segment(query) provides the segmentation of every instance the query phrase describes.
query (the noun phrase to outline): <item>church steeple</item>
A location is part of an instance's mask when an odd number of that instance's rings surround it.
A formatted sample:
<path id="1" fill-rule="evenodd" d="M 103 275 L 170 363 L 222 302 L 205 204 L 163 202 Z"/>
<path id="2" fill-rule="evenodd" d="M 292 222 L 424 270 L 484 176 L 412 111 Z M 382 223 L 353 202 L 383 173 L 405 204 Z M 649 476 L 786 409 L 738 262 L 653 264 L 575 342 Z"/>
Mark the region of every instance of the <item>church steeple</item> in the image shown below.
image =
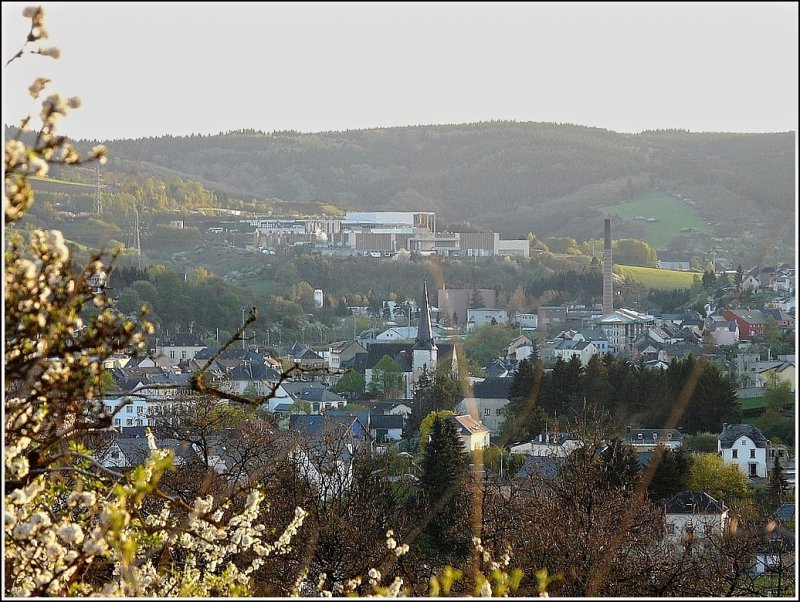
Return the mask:
<path id="1" fill-rule="evenodd" d="M 436 349 L 436 345 L 433 339 L 430 312 L 429 299 L 427 285 L 427 280 L 424 280 L 424 291 L 423 306 L 421 308 L 417 334 L 413 348 L 415 350 L 427 350 Z"/>

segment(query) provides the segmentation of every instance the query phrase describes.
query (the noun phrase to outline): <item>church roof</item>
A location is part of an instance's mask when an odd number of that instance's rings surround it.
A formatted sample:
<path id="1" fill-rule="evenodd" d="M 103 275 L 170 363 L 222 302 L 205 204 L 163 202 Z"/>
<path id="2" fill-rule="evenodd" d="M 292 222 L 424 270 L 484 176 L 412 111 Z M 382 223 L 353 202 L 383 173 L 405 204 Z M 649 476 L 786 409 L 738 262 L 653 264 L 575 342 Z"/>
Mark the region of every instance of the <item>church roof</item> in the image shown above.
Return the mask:
<path id="1" fill-rule="evenodd" d="M 416 350 L 429 350 L 435 348 L 436 344 L 432 335 L 432 328 L 430 314 L 430 308 L 427 284 L 425 279 L 423 291 L 423 305 L 421 309 L 417 334 L 413 349 Z"/>

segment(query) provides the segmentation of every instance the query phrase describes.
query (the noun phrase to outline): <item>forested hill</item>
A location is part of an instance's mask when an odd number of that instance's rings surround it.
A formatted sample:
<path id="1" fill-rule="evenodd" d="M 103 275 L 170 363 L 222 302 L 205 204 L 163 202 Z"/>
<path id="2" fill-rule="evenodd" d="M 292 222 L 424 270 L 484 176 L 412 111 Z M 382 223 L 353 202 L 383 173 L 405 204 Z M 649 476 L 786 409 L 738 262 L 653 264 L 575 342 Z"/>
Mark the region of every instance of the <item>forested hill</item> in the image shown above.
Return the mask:
<path id="1" fill-rule="evenodd" d="M 164 174 L 163 167 L 186 178 L 197 179 L 210 189 L 222 190 L 246 198 L 278 198 L 288 201 L 327 200 L 345 209 L 376 210 L 433 210 L 448 222 L 465 221 L 497 230 L 506 237 L 524 236 L 533 229 L 540 236 L 569 236 L 581 239 L 602 235 L 598 207 L 618 204 L 657 187 L 692 198 L 699 213 L 721 235 L 732 235 L 744 223 L 757 232 L 785 224 L 794 213 L 795 133 L 748 134 L 694 133 L 673 130 L 626 134 L 590 127 L 544 123 L 490 122 L 477 124 L 404 127 L 320 133 L 238 131 L 212 136 L 166 137 L 109 141 L 113 167 Z"/>

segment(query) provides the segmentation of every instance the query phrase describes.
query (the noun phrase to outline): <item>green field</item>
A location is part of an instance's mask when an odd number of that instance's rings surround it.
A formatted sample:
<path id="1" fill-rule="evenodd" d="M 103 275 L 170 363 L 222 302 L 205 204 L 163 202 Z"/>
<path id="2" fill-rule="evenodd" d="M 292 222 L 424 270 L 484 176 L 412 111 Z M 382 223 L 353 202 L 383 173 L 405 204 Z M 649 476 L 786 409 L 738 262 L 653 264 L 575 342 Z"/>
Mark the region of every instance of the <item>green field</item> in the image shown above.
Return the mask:
<path id="1" fill-rule="evenodd" d="M 645 233 L 644 240 L 657 250 L 665 249 L 674 238 L 682 233 L 681 228 L 694 228 L 693 233 L 712 234 L 712 228 L 703 220 L 694 207 L 661 191 L 649 191 L 628 202 L 597 208 L 607 216 L 614 216 L 626 220 L 634 220 L 637 216 L 645 218 L 655 218 L 655 222 L 636 220 L 643 226 Z"/>
<path id="2" fill-rule="evenodd" d="M 635 280 L 647 288 L 660 289 L 687 289 L 691 287 L 695 279 L 702 277 L 699 273 L 633 266 L 615 265 L 614 269 L 626 279 Z"/>
<path id="3" fill-rule="evenodd" d="M 765 408 L 765 397 L 756 397 L 754 398 L 742 398 L 738 400 L 740 406 L 744 409 Z"/>

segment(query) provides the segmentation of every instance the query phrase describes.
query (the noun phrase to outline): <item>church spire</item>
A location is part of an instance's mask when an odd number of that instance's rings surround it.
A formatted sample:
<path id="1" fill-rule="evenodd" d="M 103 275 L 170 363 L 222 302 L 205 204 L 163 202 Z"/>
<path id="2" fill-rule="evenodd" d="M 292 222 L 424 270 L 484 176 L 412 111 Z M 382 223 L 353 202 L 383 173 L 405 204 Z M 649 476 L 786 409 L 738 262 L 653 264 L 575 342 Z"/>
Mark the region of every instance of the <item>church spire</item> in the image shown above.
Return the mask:
<path id="1" fill-rule="evenodd" d="M 421 309 L 417 335 L 413 349 L 418 350 L 427 349 L 431 349 L 436 347 L 432 334 L 432 329 L 430 315 L 429 299 L 427 285 L 427 280 L 424 280 L 424 291 L 423 305 Z"/>

